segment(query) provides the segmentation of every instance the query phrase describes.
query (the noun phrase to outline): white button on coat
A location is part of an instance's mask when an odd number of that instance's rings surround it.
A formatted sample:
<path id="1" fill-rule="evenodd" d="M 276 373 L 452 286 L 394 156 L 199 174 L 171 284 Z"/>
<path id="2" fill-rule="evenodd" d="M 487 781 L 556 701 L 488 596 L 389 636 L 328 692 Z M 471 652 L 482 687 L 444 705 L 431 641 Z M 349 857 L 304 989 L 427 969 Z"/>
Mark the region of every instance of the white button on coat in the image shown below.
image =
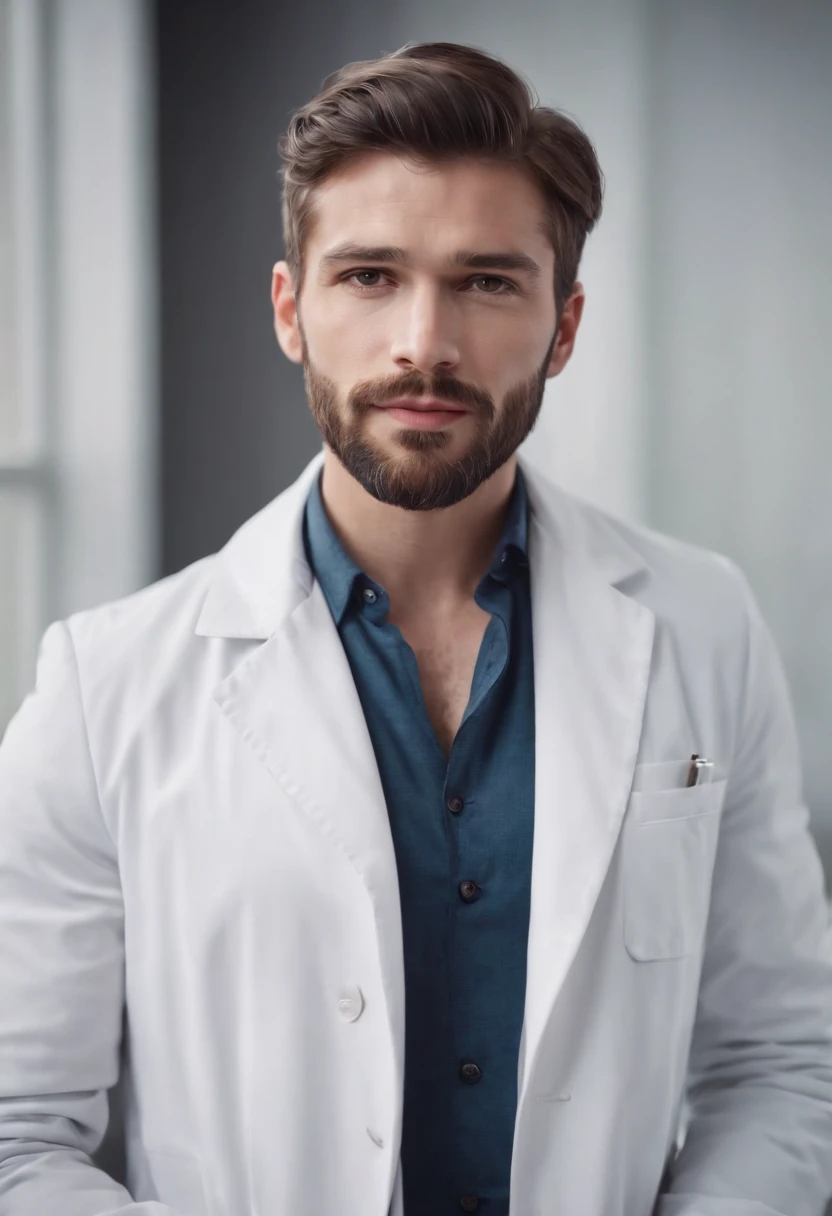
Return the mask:
<path id="1" fill-rule="evenodd" d="M 356 1020 L 361 1014 L 364 1008 L 364 997 L 359 987 L 347 987 L 341 990 L 339 1001 L 339 1012 L 344 1019 L 351 1022 Z"/>

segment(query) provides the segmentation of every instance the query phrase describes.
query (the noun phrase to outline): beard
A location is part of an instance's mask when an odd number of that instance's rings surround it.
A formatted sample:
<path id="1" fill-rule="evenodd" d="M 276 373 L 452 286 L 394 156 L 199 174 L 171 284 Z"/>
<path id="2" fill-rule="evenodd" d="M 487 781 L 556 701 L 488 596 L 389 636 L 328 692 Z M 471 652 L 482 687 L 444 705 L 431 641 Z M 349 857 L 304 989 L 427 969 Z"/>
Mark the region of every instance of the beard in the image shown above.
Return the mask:
<path id="1" fill-rule="evenodd" d="M 414 369 L 402 376 L 359 382 L 349 392 L 344 406 L 340 403 L 335 383 L 312 364 L 301 327 L 304 379 L 309 408 L 323 439 L 347 471 L 377 501 L 412 511 L 429 511 L 453 506 L 473 493 L 509 460 L 536 425 L 542 404 L 547 371 L 558 332 L 553 335 L 544 359 L 534 374 L 508 391 L 498 412 L 489 393 L 440 373 L 426 377 Z M 368 434 L 365 420 L 375 404 L 406 396 L 433 397 L 470 408 L 474 431 L 462 453 L 445 459 L 444 450 L 460 443 L 450 429 L 431 430 L 397 425 L 390 438 L 382 443 Z M 470 422 L 461 421 L 452 425 L 470 427 Z"/>

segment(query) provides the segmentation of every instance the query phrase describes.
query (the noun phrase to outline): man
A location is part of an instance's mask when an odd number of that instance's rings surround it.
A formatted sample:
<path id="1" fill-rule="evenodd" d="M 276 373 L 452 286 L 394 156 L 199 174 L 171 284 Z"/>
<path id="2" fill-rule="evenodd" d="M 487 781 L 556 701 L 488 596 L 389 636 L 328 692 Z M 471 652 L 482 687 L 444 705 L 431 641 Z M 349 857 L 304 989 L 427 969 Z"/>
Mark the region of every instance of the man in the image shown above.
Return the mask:
<path id="1" fill-rule="evenodd" d="M 516 453 L 538 418 L 545 383 L 567 365 L 585 302 L 577 271 L 585 238 L 601 214 L 601 175 L 589 140 L 564 116 L 539 106 L 508 67 L 469 47 L 432 43 L 343 69 L 293 118 L 283 142 L 286 257 L 273 272 L 274 329 L 284 354 L 304 368 L 308 400 L 325 444 L 300 477 L 213 555 L 131 597 L 51 625 L 43 640 L 36 683 L 0 748 L 0 1213 L 14 1216 L 447 1216 L 463 1211 L 520 1216 L 817 1216 L 832 1188 L 832 975 L 823 876 L 802 799 L 795 728 L 779 658 L 744 576 L 729 560 L 617 520 L 561 491 Z M 121 1075 L 127 1168 L 125 1188 L 92 1163 L 107 1125 L 107 1092 Z"/>

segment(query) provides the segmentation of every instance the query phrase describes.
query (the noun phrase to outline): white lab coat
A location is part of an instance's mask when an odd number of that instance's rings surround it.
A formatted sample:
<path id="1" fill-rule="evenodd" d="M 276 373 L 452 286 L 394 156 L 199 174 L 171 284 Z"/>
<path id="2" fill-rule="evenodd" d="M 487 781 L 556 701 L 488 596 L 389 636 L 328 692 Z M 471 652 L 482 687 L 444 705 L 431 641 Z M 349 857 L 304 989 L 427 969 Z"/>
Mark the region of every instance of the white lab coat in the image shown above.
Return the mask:
<path id="1" fill-rule="evenodd" d="M 0 1215 L 5 1216 L 383 1216 L 402 1216 L 400 1159 L 404 983 L 396 862 L 374 753 L 341 640 L 302 550 L 301 511 L 322 451 L 290 487 L 242 527 L 222 551 L 130 597 L 51 625 L 41 644 L 36 687 L 9 726 L 0 754 Z M 779 659 L 744 578 L 729 560 L 615 519 L 555 487 L 520 456 L 533 512 L 529 541 L 535 668 L 536 788 L 528 972 L 511 1185 L 511 1216 L 818 1216 L 832 1187 L 832 956 L 822 870 L 802 799 L 795 729 Z M 107 1126 L 107 1095 L 121 1070 L 128 1190 L 89 1163 Z M 714 761 L 713 779 L 686 789 L 687 761 L 694 751 Z"/>

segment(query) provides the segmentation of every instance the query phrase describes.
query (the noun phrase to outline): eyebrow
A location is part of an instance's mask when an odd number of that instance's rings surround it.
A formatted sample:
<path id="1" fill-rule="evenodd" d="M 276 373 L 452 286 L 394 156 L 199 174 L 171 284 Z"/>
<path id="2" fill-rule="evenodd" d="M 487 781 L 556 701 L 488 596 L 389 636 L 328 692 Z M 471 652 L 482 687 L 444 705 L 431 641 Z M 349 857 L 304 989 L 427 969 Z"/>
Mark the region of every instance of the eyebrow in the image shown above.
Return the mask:
<path id="1" fill-rule="evenodd" d="M 519 271 L 527 275 L 533 283 L 540 279 L 542 271 L 538 263 L 528 255 L 522 253 L 501 251 L 479 252 L 468 250 L 458 250 L 448 258 L 450 266 L 472 269 L 499 269 Z M 408 264 L 410 259 L 404 248 L 388 246 L 367 246 L 347 241 L 335 247 L 321 258 L 321 267 L 325 268 L 348 262 L 378 262 Z"/>

